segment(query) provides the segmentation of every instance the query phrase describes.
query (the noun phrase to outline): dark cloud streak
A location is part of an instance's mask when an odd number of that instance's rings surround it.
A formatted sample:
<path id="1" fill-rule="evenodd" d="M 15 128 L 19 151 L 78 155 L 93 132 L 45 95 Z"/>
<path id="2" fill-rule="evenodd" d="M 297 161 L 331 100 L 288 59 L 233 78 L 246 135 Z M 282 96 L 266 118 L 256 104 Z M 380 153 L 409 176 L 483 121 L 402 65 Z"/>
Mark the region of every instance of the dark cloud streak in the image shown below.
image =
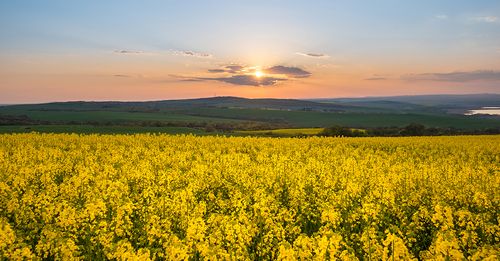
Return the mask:
<path id="1" fill-rule="evenodd" d="M 287 77 L 300 78 L 305 78 L 311 76 L 311 73 L 300 68 L 296 67 L 290 67 L 279 65 L 278 66 L 274 66 L 264 70 L 265 73 L 270 74 L 275 74 L 286 75 Z"/>
<path id="2" fill-rule="evenodd" d="M 274 85 L 281 81 L 286 81 L 286 79 L 273 77 L 264 77 L 258 78 L 251 75 L 234 75 L 226 77 L 219 77 L 213 78 L 207 77 L 203 77 L 187 78 L 182 81 L 218 81 L 227 83 L 235 85 L 252 86 L 269 86 Z"/>

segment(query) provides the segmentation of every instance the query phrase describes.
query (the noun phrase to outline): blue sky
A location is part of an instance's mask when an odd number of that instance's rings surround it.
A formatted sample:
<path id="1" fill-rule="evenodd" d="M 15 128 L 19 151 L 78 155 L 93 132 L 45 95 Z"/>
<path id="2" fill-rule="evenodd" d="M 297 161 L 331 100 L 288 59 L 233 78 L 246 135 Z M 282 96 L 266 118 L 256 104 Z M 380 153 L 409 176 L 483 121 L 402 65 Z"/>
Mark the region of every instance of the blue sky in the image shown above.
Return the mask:
<path id="1" fill-rule="evenodd" d="M 126 95 L 118 95 L 116 99 L 131 99 L 139 93 L 138 99 L 173 98 L 203 96 L 216 92 L 223 94 L 254 97 L 266 96 L 279 97 L 325 97 L 433 93 L 454 93 L 499 92 L 500 68 L 500 1 L 230 1 L 0 1 L 0 77 L 0 88 L 7 93 L 34 90 L 35 95 L 43 91 L 43 96 L 26 98 L 25 100 L 90 99 L 110 99 L 118 89 L 115 85 L 128 85 Z M 299 68 L 310 73 L 311 77 L 291 79 L 290 75 L 267 75 L 273 84 L 264 89 L 254 80 L 255 86 L 231 86 L 235 75 L 207 75 L 207 71 L 228 65 L 237 64 L 246 67 L 241 73 L 246 75 L 256 70 L 271 71 L 274 66 L 285 66 L 291 70 Z M 446 81 L 439 75 L 458 72 L 473 74 L 458 77 L 466 81 Z M 84 83 L 100 87 L 96 95 L 81 95 Z M 64 95 L 46 93 L 49 85 L 52 91 L 60 89 Z M 24 100 L 19 94 L 12 94 L 8 100 Z M 111 76 L 128 76 L 120 79 L 105 79 L 107 74 Z M 369 83 L 365 79 L 379 79 Z"/>

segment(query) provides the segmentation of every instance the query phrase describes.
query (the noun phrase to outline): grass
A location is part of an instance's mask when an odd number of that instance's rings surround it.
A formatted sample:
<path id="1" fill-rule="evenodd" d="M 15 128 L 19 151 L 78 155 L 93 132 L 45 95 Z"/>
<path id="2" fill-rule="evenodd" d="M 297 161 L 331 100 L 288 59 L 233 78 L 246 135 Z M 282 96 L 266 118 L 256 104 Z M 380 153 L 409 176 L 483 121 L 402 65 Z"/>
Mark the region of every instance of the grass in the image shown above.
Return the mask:
<path id="1" fill-rule="evenodd" d="M 195 109 L 183 112 L 202 117 L 207 117 L 246 120 L 287 123 L 294 127 L 300 128 L 309 127 L 328 127 L 337 125 L 358 128 L 387 127 L 392 126 L 402 127 L 412 123 L 419 123 L 429 127 L 437 127 L 444 128 L 451 127 L 463 129 L 481 129 L 498 127 L 499 123 L 497 119 L 491 119 L 458 115 L 442 114 L 407 114 L 385 113 L 335 113 L 308 111 L 285 111 L 275 110 L 241 109 L 208 108 L 200 109 Z"/>
<path id="2" fill-rule="evenodd" d="M 22 106 L 14 106 L 0 107 L 0 114 L 11 115 L 25 115 L 34 120 L 48 121 L 63 124 L 70 122 L 108 122 L 122 126 L 124 122 L 139 121 L 151 121 L 193 123 L 240 123 L 249 121 L 281 124 L 293 128 L 305 128 L 341 126 L 357 128 L 392 127 L 402 127 L 412 123 L 418 123 L 430 127 L 468 129 L 468 130 L 477 129 L 496 128 L 500 124 L 498 119 L 475 116 L 469 116 L 433 113 L 415 112 L 411 113 L 389 112 L 381 112 L 376 110 L 371 112 L 351 112 L 339 113 L 312 111 L 300 111 L 228 108 L 204 107 L 191 107 L 173 108 L 167 110 L 144 112 L 117 111 L 112 108 L 101 108 L 97 110 L 79 110 L 77 106 L 49 111 L 40 110 L 40 105 L 26 105 Z"/>
<path id="3" fill-rule="evenodd" d="M 212 117 L 194 116 L 169 112 L 135 112 L 113 111 L 44 111 L 4 107 L 6 108 L 0 108 L 0 113 L 10 115 L 25 115 L 34 120 L 51 121 L 81 121 L 115 122 L 134 121 L 158 121 L 181 122 L 232 122 L 239 121 L 236 119 L 215 119 Z"/>

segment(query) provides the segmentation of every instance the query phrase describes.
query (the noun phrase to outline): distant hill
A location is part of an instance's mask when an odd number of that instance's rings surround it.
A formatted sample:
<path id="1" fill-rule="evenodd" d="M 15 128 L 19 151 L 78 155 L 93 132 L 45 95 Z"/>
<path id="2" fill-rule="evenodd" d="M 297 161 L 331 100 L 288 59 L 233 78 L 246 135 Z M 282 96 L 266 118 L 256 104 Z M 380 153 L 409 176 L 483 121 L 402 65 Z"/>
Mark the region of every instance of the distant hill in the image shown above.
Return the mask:
<path id="1" fill-rule="evenodd" d="M 427 95 L 405 96 L 374 97 L 352 98 L 313 99 L 310 101 L 340 104 L 354 106 L 387 108 L 396 109 L 401 108 L 421 110 L 425 108 L 429 108 L 440 109 L 450 113 L 459 113 L 461 114 L 468 110 L 474 109 L 478 109 L 482 107 L 496 107 L 500 106 L 500 94 L 468 94 L 464 95 Z"/>
<path id="2" fill-rule="evenodd" d="M 93 101 L 53 102 L 55 103 L 0 106 L 0 125 L 80 125 L 85 124 L 98 126 L 163 126 L 226 129 L 255 129 L 296 128 L 342 126 L 360 128 L 368 128 L 404 126 L 414 122 L 430 127 L 469 129 L 500 128 L 500 117 L 480 115 L 467 116 L 463 114 L 469 110 L 484 107 L 500 107 L 500 94 L 479 94 L 477 95 L 438 95 L 350 98 L 301 100 L 295 99 L 251 99 L 236 97 L 217 97 L 193 99 L 134 102 L 103 101 L 97 102 Z"/>
<path id="3" fill-rule="evenodd" d="M 374 97 L 350 98 L 323 98 L 302 100 L 298 99 L 274 99 L 270 98 L 254 99 L 227 96 L 191 99 L 148 101 L 139 102 L 133 101 L 86 101 L 56 102 L 40 104 L 4 105 L 8 107 L 28 108 L 41 111 L 56 110 L 91 110 L 146 111 L 173 110 L 191 108 L 231 108 L 250 109 L 308 111 L 341 112 L 372 110 L 381 109 L 385 110 L 421 112 L 426 111 L 434 111 L 454 109 L 477 109 L 483 107 L 500 106 L 500 94 L 471 94 L 467 95 L 429 95 Z"/>
<path id="4" fill-rule="evenodd" d="M 264 109 L 279 110 L 323 111 L 334 112 L 341 112 L 346 110 L 353 106 L 339 104 L 325 103 L 304 100 L 290 99 L 251 99 L 236 97 L 212 97 L 210 98 L 153 101 L 137 102 L 101 101 L 97 102 L 93 101 L 58 102 L 41 104 L 19 105 L 15 105 L 15 107 L 29 107 L 35 110 L 49 111 L 50 110 L 99 110 L 140 111 L 149 111 L 172 110 L 191 108 L 201 108 L 205 107 L 220 108 Z"/>

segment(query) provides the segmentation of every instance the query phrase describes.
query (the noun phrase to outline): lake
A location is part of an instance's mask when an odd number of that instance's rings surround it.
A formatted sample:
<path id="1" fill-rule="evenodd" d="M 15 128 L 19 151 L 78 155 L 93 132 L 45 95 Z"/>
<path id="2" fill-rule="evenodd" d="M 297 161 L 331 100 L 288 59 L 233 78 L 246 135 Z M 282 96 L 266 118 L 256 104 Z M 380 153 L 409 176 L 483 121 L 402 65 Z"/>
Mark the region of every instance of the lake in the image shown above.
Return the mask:
<path id="1" fill-rule="evenodd" d="M 500 107 L 482 107 L 481 109 L 469 110 L 469 111 L 464 114 L 466 115 L 485 114 L 490 115 L 500 115 Z"/>

